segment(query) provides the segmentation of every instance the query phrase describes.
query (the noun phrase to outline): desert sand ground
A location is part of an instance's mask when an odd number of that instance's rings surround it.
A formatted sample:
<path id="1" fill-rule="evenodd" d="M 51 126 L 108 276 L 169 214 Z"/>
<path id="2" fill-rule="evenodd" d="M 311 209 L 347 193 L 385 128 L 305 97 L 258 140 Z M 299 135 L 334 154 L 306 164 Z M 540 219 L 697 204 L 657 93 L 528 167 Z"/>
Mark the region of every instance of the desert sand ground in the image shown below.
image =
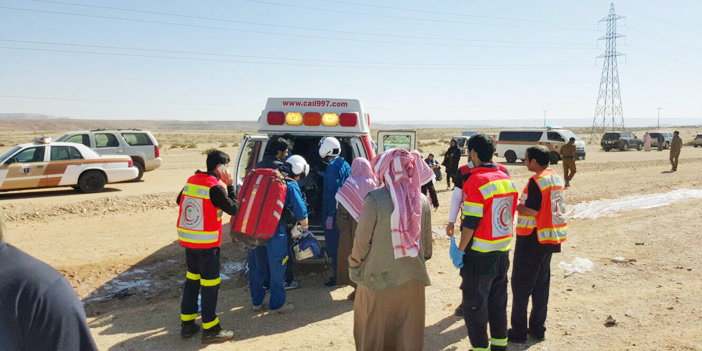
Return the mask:
<path id="1" fill-rule="evenodd" d="M 185 275 L 183 251 L 177 244 L 174 229 L 177 216 L 176 195 L 191 172 L 204 166 L 203 149 L 218 147 L 235 157 L 242 132 L 194 131 L 154 131 L 162 146 L 163 167 L 145 174 L 141 182 L 108 185 L 106 191 L 98 194 L 81 194 L 69 188 L 0 193 L 0 207 L 7 213 L 9 233 L 6 240 L 60 270 L 83 300 L 92 334 L 101 350 L 353 350 L 353 304 L 345 299 L 351 287 L 331 289 L 322 286 L 329 273 L 327 266 L 303 267 L 295 277 L 302 280 L 303 288 L 287 293 L 296 310 L 288 315 L 274 316 L 252 311 L 244 268 L 246 255 L 243 245 L 223 239 L 222 264 L 227 280 L 223 281 L 218 308 L 223 326 L 235 330 L 233 342 L 208 346 L 200 345 L 198 337 L 183 341 L 179 336 L 180 285 Z M 699 229 L 702 222 L 702 198 L 691 196 L 702 191 L 702 148 L 683 147 L 678 173 L 669 173 L 668 152 L 604 152 L 596 145 L 588 145 L 587 160 L 578 161 L 578 172 L 566 196 L 575 216 L 577 204 L 604 199 L 621 199 L 628 196 L 667 193 L 681 188 L 692 197 L 657 207 L 607 212 L 597 219 L 569 219 L 569 239 L 560 254 L 553 255 L 547 340 L 510 345 L 508 350 L 702 350 L 702 252 Z M 434 256 L 427 264 L 432 283 L 426 290 L 425 350 L 465 350 L 470 348 L 464 322 L 452 314 L 460 299 L 460 277 L 448 258 L 448 241 L 443 233 L 447 220 L 450 194 L 444 181 L 436 183 L 441 206 L 432 216 L 435 239 Z M 421 130 L 422 153 L 442 154 L 451 135 L 451 130 Z M 572 262 L 575 257 L 587 258 L 595 264 L 591 271 L 569 275 L 558 264 Z M 60 135 L 60 131 L 24 132 L 1 131 L 6 146 L 36 134 Z M 519 189 L 524 188 L 530 174 L 521 162 L 507 166 Z M 682 132 L 687 143 L 697 130 L 689 127 Z M 617 326 L 607 327 L 603 324 L 609 315 L 617 321 Z M 644 199 L 630 201 L 632 206 L 649 207 Z M 620 256 L 631 262 L 614 264 L 612 258 Z M 191 148 L 179 146 L 185 140 L 196 145 Z"/>

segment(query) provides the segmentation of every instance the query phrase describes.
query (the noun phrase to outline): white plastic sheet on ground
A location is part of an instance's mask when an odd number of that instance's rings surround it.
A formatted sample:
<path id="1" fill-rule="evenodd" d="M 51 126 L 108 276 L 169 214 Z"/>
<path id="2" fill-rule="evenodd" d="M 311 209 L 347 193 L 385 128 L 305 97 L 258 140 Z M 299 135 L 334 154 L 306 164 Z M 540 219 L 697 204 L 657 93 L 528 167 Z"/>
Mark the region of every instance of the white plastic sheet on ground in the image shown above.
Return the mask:
<path id="1" fill-rule="evenodd" d="M 586 258 L 575 257 L 571 263 L 567 263 L 562 261 L 557 266 L 565 271 L 565 275 L 568 276 L 575 273 L 584 273 L 588 271 L 591 271 L 594 265 L 592 261 Z"/>
<path id="2" fill-rule="evenodd" d="M 617 212 L 652 208 L 669 205 L 676 202 L 693 199 L 702 199 L 702 189 L 678 189 L 665 193 L 629 196 L 616 199 L 604 199 L 581 203 L 573 206 L 569 212 L 569 217 L 575 219 L 595 219 L 606 216 L 610 216 Z"/>

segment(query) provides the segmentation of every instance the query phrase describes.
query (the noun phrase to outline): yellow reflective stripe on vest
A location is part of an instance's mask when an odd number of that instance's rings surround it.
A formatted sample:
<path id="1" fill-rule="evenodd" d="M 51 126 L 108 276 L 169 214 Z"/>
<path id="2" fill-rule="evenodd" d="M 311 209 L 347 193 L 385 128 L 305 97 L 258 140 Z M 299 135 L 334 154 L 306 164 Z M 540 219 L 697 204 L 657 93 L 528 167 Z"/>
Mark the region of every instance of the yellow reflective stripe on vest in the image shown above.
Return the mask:
<path id="1" fill-rule="evenodd" d="M 210 199 L 210 191 L 209 187 L 187 183 L 183 189 L 183 195 L 199 198 L 206 199 Z"/>
<path id="2" fill-rule="evenodd" d="M 462 212 L 464 216 L 472 216 L 482 218 L 483 216 L 483 208 L 484 208 L 483 204 L 479 203 L 465 201 L 464 204 L 463 208 L 463 212 Z"/>
<path id="3" fill-rule="evenodd" d="M 215 317 L 215 319 L 213 321 L 205 323 L 202 324 L 203 329 L 208 330 L 206 329 L 210 329 L 215 326 L 219 324 L 219 320 L 218 317 Z"/>
<path id="4" fill-rule="evenodd" d="M 507 338 L 501 339 L 491 338 L 491 345 L 496 346 L 507 346 L 508 340 Z"/>
<path id="5" fill-rule="evenodd" d="M 489 252 L 498 251 L 509 251 L 510 247 L 511 240 L 511 236 L 509 236 L 504 238 L 491 241 L 490 240 L 480 239 L 476 237 L 473 237 L 473 243 L 471 249 L 476 251 L 485 253 Z"/>
<path id="6" fill-rule="evenodd" d="M 492 181 L 480 187 L 479 189 L 484 199 L 488 199 L 496 195 L 515 193 L 519 193 L 517 189 L 513 182 L 509 179 L 501 179 Z"/>
<path id="7" fill-rule="evenodd" d="M 472 350 L 475 351 L 490 351 L 490 347 L 489 346 L 486 348 L 481 348 L 472 346 Z"/>
<path id="8" fill-rule="evenodd" d="M 192 272 L 186 271 L 186 279 L 199 281 L 201 278 L 200 274 L 190 273 Z"/>
<path id="9" fill-rule="evenodd" d="M 567 225 L 562 227 L 554 228 L 548 228 L 537 230 L 539 242 L 559 242 L 564 240 L 567 236 Z"/>
<path id="10" fill-rule="evenodd" d="M 546 176 L 538 178 L 536 181 L 541 191 L 545 191 L 547 189 L 551 187 L 558 186 L 564 186 L 565 184 L 561 177 L 557 175 L 546 175 Z"/>
<path id="11" fill-rule="evenodd" d="M 219 231 L 206 232 L 200 231 L 195 231 L 179 228 L 177 229 L 179 240 L 192 243 L 199 244 L 218 242 L 219 238 Z"/>
<path id="12" fill-rule="evenodd" d="M 196 319 L 197 318 L 197 314 L 181 314 L 181 320 L 184 322 L 192 321 Z"/>
<path id="13" fill-rule="evenodd" d="M 221 282 L 221 278 L 219 277 L 215 279 L 202 279 L 201 277 L 200 282 L 201 286 L 210 287 L 219 285 Z"/>
<path id="14" fill-rule="evenodd" d="M 519 215 L 517 221 L 517 227 L 520 228 L 532 228 L 536 227 L 536 220 L 534 216 L 529 216 Z"/>

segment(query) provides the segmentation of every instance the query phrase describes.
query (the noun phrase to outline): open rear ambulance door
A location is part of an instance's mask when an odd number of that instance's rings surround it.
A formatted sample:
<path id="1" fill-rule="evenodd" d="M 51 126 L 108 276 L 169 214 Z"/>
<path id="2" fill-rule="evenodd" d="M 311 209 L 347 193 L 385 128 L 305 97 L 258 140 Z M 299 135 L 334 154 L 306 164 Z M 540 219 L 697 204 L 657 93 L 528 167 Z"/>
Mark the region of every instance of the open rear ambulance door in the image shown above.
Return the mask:
<path id="1" fill-rule="evenodd" d="M 236 182 L 236 186 L 237 194 L 243 183 L 243 179 L 249 171 L 255 167 L 258 162 L 262 159 L 266 145 L 269 137 L 256 135 L 256 136 L 245 135 L 239 150 L 239 152 L 234 170 L 234 179 Z"/>
<path id="2" fill-rule="evenodd" d="M 416 131 L 403 130 L 401 131 L 379 131 L 378 135 L 377 152 L 378 154 L 391 149 L 404 149 L 408 151 L 416 150 L 417 146 Z"/>

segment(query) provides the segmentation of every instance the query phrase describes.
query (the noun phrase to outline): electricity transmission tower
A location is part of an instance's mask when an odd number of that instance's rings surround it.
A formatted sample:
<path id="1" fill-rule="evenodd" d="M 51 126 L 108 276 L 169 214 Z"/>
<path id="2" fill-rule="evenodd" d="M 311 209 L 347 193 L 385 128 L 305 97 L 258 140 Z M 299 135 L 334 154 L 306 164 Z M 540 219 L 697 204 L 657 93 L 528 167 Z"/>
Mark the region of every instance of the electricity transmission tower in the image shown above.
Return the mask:
<path id="1" fill-rule="evenodd" d="M 608 127 L 614 130 L 624 130 L 624 121 L 619 80 L 617 57 L 623 55 L 616 50 L 617 38 L 624 36 L 617 34 L 616 25 L 618 20 L 626 17 L 615 14 L 614 3 L 611 3 L 609 14 L 598 22 L 607 22 L 607 33 L 597 40 L 606 40 L 606 45 L 605 52 L 597 58 L 604 58 L 603 68 L 592 128 L 591 140 L 599 140 L 599 136 L 604 133 Z"/>

